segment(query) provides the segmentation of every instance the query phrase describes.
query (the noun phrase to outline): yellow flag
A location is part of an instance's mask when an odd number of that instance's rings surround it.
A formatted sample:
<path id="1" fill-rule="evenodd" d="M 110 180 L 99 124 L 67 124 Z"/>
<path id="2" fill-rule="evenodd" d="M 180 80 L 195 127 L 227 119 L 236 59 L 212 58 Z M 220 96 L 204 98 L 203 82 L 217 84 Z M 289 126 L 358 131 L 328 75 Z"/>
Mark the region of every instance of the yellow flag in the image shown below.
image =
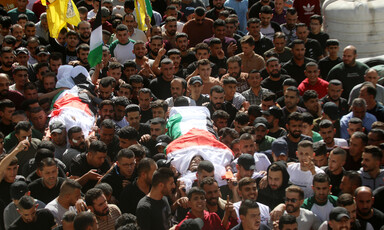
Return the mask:
<path id="1" fill-rule="evenodd" d="M 48 4 L 47 13 L 47 15 L 48 25 L 51 37 L 56 38 L 57 38 L 59 33 L 62 28 L 66 27 L 67 23 L 72 25 L 77 26 L 80 21 L 81 21 L 80 18 L 79 13 L 76 6 L 75 5 L 72 0 L 54 0 Z"/>
<path id="2" fill-rule="evenodd" d="M 147 29 L 147 27 L 145 23 L 146 11 L 146 7 L 145 0 L 135 0 L 134 2 L 135 4 L 136 20 L 138 24 L 138 28 L 143 31 L 146 31 Z"/>

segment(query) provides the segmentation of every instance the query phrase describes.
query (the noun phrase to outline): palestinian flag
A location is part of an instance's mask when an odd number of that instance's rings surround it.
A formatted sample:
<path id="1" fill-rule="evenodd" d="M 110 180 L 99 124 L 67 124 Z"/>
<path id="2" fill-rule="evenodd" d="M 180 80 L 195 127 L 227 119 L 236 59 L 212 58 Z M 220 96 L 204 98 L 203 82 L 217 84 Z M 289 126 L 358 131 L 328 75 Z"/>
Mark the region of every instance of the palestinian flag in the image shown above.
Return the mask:
<path id="1" fill-rule="evenodd" d="M 59 67 L 57 76 L 58 80 L 56 84 L 57 88 L 63 87 L 68 88 L 55 96 L 52 102 L 52 111 L 49 116 L 50 118 L 49 124 L 58 120 L 65 124 L 67 131 L 74 126 L 78 126 L 81 127 L 85 136 L 92 132 L 92 127 L 94 126 L 96 118 L 94 110 L 87 95 L 83 93 L 79 93 L 88 86 L 88 90 L 91 91 L 92 85 L 89 74 L 83 66 L 78 66 L 74 67 L 70 65 L 63 65 Z"/>
<path id="2" fill-rule="evenodd" d="M 167 159 L 173 159 L 172 163 L 181 174 L 181 176 L 191 178 L 191 173 L 189 168 L 191 161 L 195 156 L 199 155 L 205 160 L 212 162 L 215 168 L 215 178 L 218 182 L 219 186 L 226 184 L 226 181 L 221 178 L 226 174 L 225 166 L 231 163 L 234 157 L 232 150 L 218 140 L 216 138 L 213 134 L 206 130 L 193 128 L 186 133 L 169 144 L 166 149 Z M 194 171 L 192 175 L 196 175 Z"/>
<path id="3" fill-rule="evenodd" d="M 174 140 L 186 133 L 193 128 L 205 130 L 215 134 L 213 130 L 213 126 L 212 122 L 210 118 L 210 112 L 206 107 L 202 106 L 184 106 L 182 107 L 172 107 L 169 117 L 170 117 L 167 123 L 167 135 L 169 136 Z"/>
<path id="4" fill-rule="evenodd" d="M 92 31 L 90 41 L 90 52 L 88 57 L 88 61 L 91 67 L 93 67 L 100 63 L 102 60 L 102 48 L 103 44 L 102 35 L 102 30 L 101 9 L 101 4 L 99 4 L 99 9 L 97 13 L 95 21 L 93 23 L 92 27 Z"/>

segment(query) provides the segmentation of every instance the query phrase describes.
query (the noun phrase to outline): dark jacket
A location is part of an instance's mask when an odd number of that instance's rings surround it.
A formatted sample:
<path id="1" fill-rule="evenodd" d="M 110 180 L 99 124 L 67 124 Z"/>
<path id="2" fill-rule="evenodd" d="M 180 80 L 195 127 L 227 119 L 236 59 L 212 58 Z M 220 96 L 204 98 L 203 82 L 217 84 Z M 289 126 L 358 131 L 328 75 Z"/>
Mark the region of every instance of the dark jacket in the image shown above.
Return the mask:
<path id="1" fill-rule="evenodd" d="M 285 193 L 285 189 L 290 185 L 289 178 L 290 178 L 288 173 L 287 170 L 285 163 L 281 161 L 279 161 L 271 164 L 268 168 L 267 173 L 267 178 L 268 176 L 270 167 L 274 166 L 275 165 L 281 168 L 281 169 L 283 176 L 283 181 L 281 187 L 276 190 L 272 190 L 270 186 L 269 185 L 264 189 L 260 189 L 258 192 L 258 196 L 257 201 L 268 206 L 269 206 L 270 210 L 272 210 L 279 204 L 284 202 Z"/>

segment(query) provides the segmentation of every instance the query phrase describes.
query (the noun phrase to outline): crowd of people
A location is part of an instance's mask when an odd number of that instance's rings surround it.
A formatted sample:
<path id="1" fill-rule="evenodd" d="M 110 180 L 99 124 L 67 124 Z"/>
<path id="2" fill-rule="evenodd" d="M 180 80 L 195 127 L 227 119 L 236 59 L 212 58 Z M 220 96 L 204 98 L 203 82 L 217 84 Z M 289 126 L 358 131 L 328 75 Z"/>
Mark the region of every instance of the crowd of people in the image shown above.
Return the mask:
<path id="1" fill-rule="evenodd" d="M 383 65 L 373 66 L 357 61 L 358 50 L 352 44 L 341 48 L 339 41 L 323 31 L 320 0 L 152 0 L 152 15 L 145 15 L 145 30 L 139 30 L 138 23 L 144 15 L 138 15 L 135 0 L 70 0 L 67 7 L 77 6 L 81 22 L 75 26 L 69 25 L 56 33 L 58 38 L 51 38 L 45 5 L 39 0 L 6 0 L 0 2 L 0 229 L 11 230 L 57 229 L 70 230 L 133 230 L 238 229 L 251 230 L 280 229 L 317 230 L 384 229 L 384 108 Z M 207 119 L 211 133 L 233 153 L 232 162 L 222 166 L 226 171 L 217 181 L 217 164 L 196 153 L 187 164 L 191 185 L 187 185 L 171 158 L 166 155 L 166 147 L 172 143 L 167 124 L 172 107 L 188 107 L 193 114 L 195 106 L 203 107 L 211 114 Z M 76 92 L 96 119 L 91 131 L 51 118 L 54 103 L 67 88 L 56 84 L 66 65 L 84 67 L 90 86 Z M 91 33 L 97 14 L 102 17 L 102 62 L 91 67 L 88 61 Z"/>

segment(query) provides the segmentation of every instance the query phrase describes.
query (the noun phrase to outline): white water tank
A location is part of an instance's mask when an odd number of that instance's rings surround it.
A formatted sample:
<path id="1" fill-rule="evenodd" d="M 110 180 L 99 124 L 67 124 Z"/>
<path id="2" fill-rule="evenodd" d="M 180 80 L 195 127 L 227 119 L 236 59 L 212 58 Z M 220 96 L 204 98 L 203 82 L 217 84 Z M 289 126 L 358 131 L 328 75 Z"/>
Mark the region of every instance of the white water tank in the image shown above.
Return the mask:
<path id="1" fill-rule="evenodd" d="M 337 38 L 340 42 L 340 53 L 344 47 L 348 45 L 352 45 L 356 46 L 359 58 L 368 57 L 372 57 L 384 55 L 384 0 L 323 0 L 322 9 L 322 13 L 324 17 L 324 30 L 329 34 L 331 38 Z"/>

